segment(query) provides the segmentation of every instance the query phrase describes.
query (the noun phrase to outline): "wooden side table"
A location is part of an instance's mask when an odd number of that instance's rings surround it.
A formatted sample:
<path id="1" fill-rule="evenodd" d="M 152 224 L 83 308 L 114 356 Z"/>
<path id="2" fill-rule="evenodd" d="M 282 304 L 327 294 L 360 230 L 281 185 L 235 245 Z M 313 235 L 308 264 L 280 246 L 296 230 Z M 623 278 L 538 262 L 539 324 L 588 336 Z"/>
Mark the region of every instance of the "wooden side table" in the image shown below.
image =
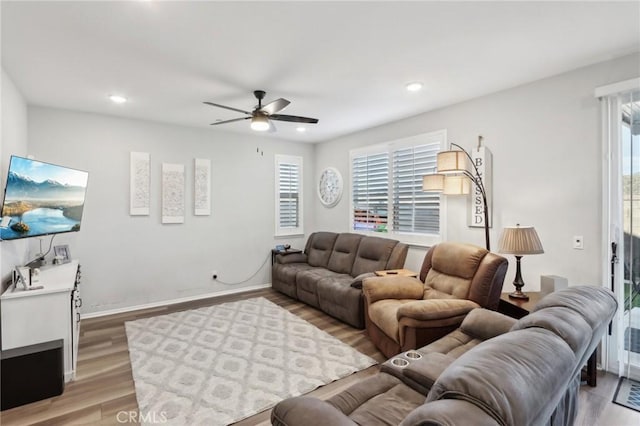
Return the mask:
<path id="1" fill-rule="evenodd" d="M 376 276 L 399 276 L 412 277 L 416 277 L 419 275 L 415 272 L 407 269 L 394 269 L 390 270 L 385 270 L 375 271 Z"/>
<path id="2" fill-rule="evenodd" d="M 529 297 L 529 300 L 510 298 L 508 293 L 502 293 L 499 303 L 498 312 L 502 313 L 513 318 L 519 319 L 529 314 L 538 302 L 544 295 L 540 292 L 528 292 L 526 293 Z"/>
<path id="3" fill-rule="evenodd" d="M 540 292 L 525 292 L 529 296 L 529 300 L 510 298 L 508 293 L 502 293 L 501 296 L 498 307 L 498 312 L 514 318 L 519 319 L 529 314 L 535 305 L 546 295 Z M 596 387 L 597 383 L 597 346 L 587 361 L 586 376 L 586 381 L 589 386 Z"/>

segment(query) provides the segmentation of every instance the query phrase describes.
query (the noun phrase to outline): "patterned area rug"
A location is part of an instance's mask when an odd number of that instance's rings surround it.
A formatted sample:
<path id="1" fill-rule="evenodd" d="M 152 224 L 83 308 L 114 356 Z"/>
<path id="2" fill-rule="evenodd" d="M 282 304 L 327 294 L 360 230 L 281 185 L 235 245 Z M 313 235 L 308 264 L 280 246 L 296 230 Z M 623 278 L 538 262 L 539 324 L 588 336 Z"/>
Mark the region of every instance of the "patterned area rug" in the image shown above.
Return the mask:
<path id="1" fill-rule="evenodd" d="M 640 382 L 629 379 L 625 377 L 621 377 L 619 381 L 618 386 L 614 395 L 613 400 L 614 403 L 630 408 L 636 411 L 640 411 Z"/>
<path id="2" fill-rule="evenodd" d="M 166 425 L 222 425 L 235 422 L 269 408 L 285 398 L 300 395 L 375 364 L 374 360 L 264 298 L 246 300 L 144 319 L 125 323 L 134 381 L 141 419 L 167 419 Z"/>

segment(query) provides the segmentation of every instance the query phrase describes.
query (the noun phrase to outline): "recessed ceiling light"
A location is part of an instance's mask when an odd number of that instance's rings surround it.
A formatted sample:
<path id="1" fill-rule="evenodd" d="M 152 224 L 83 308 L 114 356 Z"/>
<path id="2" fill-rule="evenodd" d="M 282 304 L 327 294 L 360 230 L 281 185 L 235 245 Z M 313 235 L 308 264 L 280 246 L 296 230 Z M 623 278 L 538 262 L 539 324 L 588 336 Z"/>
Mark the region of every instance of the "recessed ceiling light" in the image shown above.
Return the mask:
<path id="1" fill-rule="evenodd" d="M 306 127 L 300 126 L 296 128 L 297 131 L 301 133 L 307 132 L 306 131 Z"/>
<path id="2" fill-rule="evenodd" d="M 112 102 L 119 104 L 125 103 L 127 102 L 127 98 L 119 95 L 110 95 L 109 98 Z"/>
<path id="3" fill-rule="evenodd" d="M 423 87 L 423 83 L 419 82 L 410 82 L 405 85 L 406 90 L 410 92 L 415 92 L 420 91 Z"/>

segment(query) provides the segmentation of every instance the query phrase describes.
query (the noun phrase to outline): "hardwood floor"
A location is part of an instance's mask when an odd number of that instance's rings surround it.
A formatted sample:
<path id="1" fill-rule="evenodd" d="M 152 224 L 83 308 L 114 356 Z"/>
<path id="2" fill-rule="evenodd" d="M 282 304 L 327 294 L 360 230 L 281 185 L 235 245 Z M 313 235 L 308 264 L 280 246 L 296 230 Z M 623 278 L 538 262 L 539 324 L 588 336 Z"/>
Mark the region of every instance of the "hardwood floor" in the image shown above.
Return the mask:
<path id="1" fill-rule="evenodd" d="M 357 330 L 315 309 L 270 289 L 265 289 L 241 294 L 197 301 L 92 319 L 82 320 L 76 380 L 67 384 L 63 395 L 1 412 L 0 422 L 3 426 L 20 425 L 109 425 L 122 424 L 129 412 L 135 413 L 137 406 L 125 331 L 124 322 L 137 319 L 243 299 L 261 296 L 281 306 L 380 362 L 384 361 L 384 357 L 373 345 L 362 330 Z M 581 387 L 579 411 L 576 425 L 626 426 L 640 424 L 640 413 L 610 403 L 617 384 L 617 377 L 609 374 L 600 373 L 597 388 Z M 378 367 L 374 366 L 315 390 L 310 394 L 324 399 L 341 391 L 360 379 L 377 373 Z M 237 426 L 269 425 L 270 409 L 239 422 Z"/>

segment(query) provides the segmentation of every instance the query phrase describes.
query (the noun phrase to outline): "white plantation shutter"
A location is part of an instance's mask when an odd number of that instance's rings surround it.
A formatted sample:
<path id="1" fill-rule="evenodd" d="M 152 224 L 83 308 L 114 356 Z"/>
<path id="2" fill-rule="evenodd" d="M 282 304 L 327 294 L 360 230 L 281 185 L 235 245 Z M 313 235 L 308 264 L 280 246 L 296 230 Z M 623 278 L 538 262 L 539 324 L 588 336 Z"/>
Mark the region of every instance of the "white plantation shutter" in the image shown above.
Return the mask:
<path id="1" fill-rule="evenodd" d="M 360 231 L 387 232 L 404 234 L 395 237 L 412 244 L 435 244 L 447 237 L 443 234 L 445 215 L 441 211 L 440 194 L 422 191 L 422 176 L 436 172 L 437 155 L 445 144 L 446 138 L 446 129 L 414 136 L 388 143 L 351 151 L 351 173 L 352 209 L 350 213 L 353 230 Z"/>
<path id="2" fill-rule="evenodd" d="M 393 230 L 400 232 L 438 234 L 440 225 L 440 196 L 436 193 L 422 191 L 422 179 L 425 174 L 430 174 L 436 171 L 437 154 L 440 150 L 440 142 L 398 149 L 393 152 Z"/>
<path id="3" fill-rule="evenodd" d="M 302 226 L 302 158 L 292 156 L 276 155 L 276 235 L 290 235 L 303 233 Z"/>
<path id="4" fill-rule="evenodd" d="M 368 154 L 352 157 L 352 192 L 353 212 L 352 221 L 354 230 L 365 230 L 379 232 L 387 232 L 389 193 L 389 155 L 386 151 L 382 153 Z"/>

